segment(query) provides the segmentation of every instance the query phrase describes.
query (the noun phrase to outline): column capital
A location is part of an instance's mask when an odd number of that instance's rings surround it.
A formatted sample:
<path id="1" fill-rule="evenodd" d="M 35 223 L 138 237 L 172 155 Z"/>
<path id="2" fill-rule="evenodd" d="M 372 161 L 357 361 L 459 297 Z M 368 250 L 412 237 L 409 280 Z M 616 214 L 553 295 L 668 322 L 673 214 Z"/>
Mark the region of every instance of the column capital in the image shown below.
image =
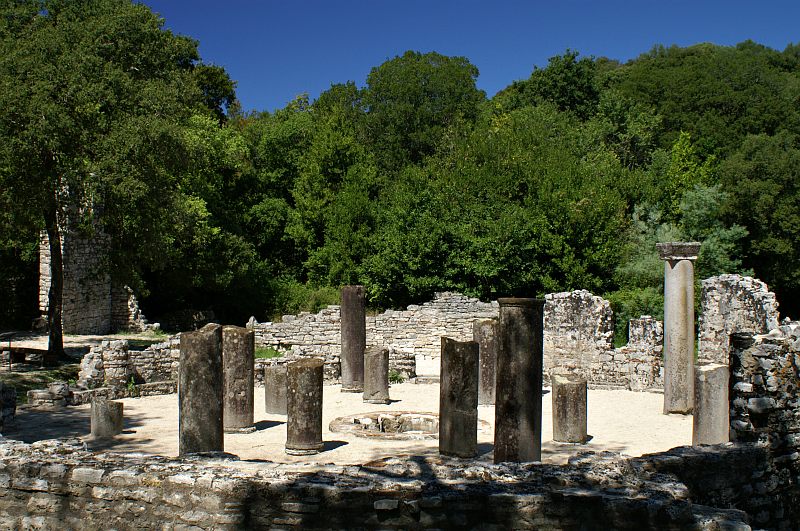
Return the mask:
<path id="1" fill-rule="evenodd" d="M 701 244 L 700 242 L 666 242 L 656 244 L 660 259 L 665 260 L 695 260 L 697 259 Z"/>

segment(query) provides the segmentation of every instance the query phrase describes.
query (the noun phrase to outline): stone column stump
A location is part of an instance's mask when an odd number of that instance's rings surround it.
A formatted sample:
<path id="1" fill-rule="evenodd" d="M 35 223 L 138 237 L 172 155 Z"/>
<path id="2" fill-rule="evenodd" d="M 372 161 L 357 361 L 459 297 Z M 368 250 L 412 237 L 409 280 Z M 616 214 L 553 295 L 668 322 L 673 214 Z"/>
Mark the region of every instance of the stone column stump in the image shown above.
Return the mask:
<path id="1" fill-rule="evenodd" d="M 341 391 L 362 393 L 364 389 L 364 355 L 366 344 L 365 290 L 363 286 L 356 285 L 342 287 L 340 312 L 341 330 Z"/>
<path id="2" fill-rule="evenodd" d="M 496 369 L 497 373 L 495 419 L 494 463 L 541 461 L 542 378 L 543 374 L 543 334 L 544 300 L 524 298 L 500 298 L 498 302 L 500 307 L 498 331 L 499 344 Z"/>
<path id="3" fill-rule="evenodd" d="M 101 397 L 94 397 L 91 402 L 91 436 L 96 439 L 110 438 L 122 432 L 123 428 L 123 403 L 106 399 Z"/>
<path id="4" fill-rule="evenodd" d="M 584 443 L 588 440 L 587 429 L 587 380 L 579 375 L 552 375 L 552 406 L 553 440 L 558 442 L 577 443 Z"/>
<path id="5" fill-rule="evenodd" d="M 368 346 L 365 351 L 364 365 L 365 364 L 363 401 L 366 403 L 379 404 L 390 404 L 388 375 L 389 367 L 389 350 L 381 346 Z"/>
<path id="6" fill-rule="evenodd" d="M 104 385 L 108 387 L 117 388 L 125 388 L 130 381 L 131 376 L 132 376 L 128 340 L 103 340 L 102 358 L 104 370 Z"/>
<path id="7" fill-rule="evenodd" d="M 249 433 L 255 431 L 254 420 L 254 383 L 255 379 L 254 332 L 245 328 L 233 326 L 225 326 L 222 333 L 223 339 L 223 372 L 224 394 L 223 423 L 225 433 Z"/>
<path id="8" fill-rule="evenodd" d="M 318 453 L 323 450 L 322 430 L 323 370 L 323 360 L 318 358 L 309 358 L 289 363 L 287 367 L 287 409 L 288 413 L 287 426 L 287 439 L 285 447 L 285 452 L 290 455 L 310 455 Z"/>
<path id="9" fill-rule="evenodd" d="M 479 345 L 475 341 L 461 342 L 442 336 L 441 345 L 440 396 L 439 417 L 439 452 L 444 455 L 468 458 L 473 457 L 477 454 L 478 403 Z"/>
<path id="10" fill-rule="evenodd" d="M 729 381 L 730 371 L 727 365 L 711 363 L 707 364 L 699 364 L 695 366 L 693 427 L 692 446 L 719 444 L 729 441 L 730 422 L 729 417 Z"/>
<path id="11" fill-rule="evenodd" d="M 265 403 L 265 409 L 266 413 L 285 415 L 287 414 L 287 369 L 286 365 L 277 365 L 264 365 Z"/>
<path id="12" fill-rule="evenodd" d="M 481 405 L 495 405 L 495 399 L 496 373 L 497 353 L 497 319 L 490 319 L 488 320 L 476 321 L 473 325 L 473 340 L 479 343 L 479 380 L 478 403 Z"/>
<path id="13" fill-rule="evenodd" d="M 674 413 L 687 414 L 692 412 L 694 395 L 694 262 L 697 258 L 701 243 L 693 242 L 671 242 L 656 244 L 661 259 L 665 261 L 664 316 L 664 414 Z"/>
<path id="14" fill-rule="evenodd" d="M 208 324 L 199 331 L 181 333 L 178 395 L 179 401 L 179 455 L 203 452 L 224 451 L 223 410 L 223 400 L 224 392 L 222 362 L 222 326 L 215 324 Z"/>

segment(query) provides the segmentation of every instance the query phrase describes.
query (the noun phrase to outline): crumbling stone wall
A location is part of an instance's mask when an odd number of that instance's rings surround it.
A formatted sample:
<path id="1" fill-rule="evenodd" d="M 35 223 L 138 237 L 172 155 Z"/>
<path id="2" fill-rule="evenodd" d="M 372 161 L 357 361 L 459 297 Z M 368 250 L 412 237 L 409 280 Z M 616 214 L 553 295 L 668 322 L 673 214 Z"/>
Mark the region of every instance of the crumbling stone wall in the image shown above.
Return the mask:
<path id="1" fill-rule="evenodd" d="M 621 349 L 613 349 L 613 315 L 608 302 L 584 290 L 546 295 L 544 332 L 545 354 L 545 380 L 549 381 L 549 371 L 566 372 L 581 372 L 593 387 L 632 388 L 639 390 L 658 388 L 664 385 L 660 375 L 660 360 L 663 338 L 660 323 L 651 319 L 641 325 L 643 332 L 637 337 L 638 323 L 633 324 L 633 341 Z M 487 303 L 455 293 L 437 293 L 433 301 L 420 305 L 411 305 L 405 310 L 389 310 L 376 316 L 367 316 L 367 344 L 381 344 L 390 348 L 390 367 L 409 376 L 412 371 L 418 375 L 438 375 L 441 337 L 446 336 L 461 341 L 472 340 L 472 322 L 500 316 L 497 302 Z M 327 366 L 338 366 L 340 353 L 340 319 L 338 306 L 329 306 L 316 314 L 302 313 L 296 316 L 284 316 L 281 323 L 258 323 L 252 317 L 247 326 L 256 332 L 256 344 L 325 358 Z M 410 364 L 413 356 L 415 365 Z"/>
<path id="2" fill-rule="evenodd" d="M 698 333 L 698 359 L 728 364 L 729 336 L 737 332 L 747 332 L 755 334 L 763 334 L 779 326 L 778 304 L 774 293 L 770 292 L 764 282 L 754 278 L 730 274 L 726 274 L 702 280 L 701 303 L 702 307 Z"/>
<path id="3" fill-rule="evenodd" d="M 104 238 L 99 234 L 90 239 L 69 231 L 63 231 L 61 244 L 64 276 L 62 311 L 62 324 L 64 333 L 77 334 L 106 334 L 112 331 L 144 331 L 158 328 L 158 324 L 149 324 L 138 306 L 138 302 L 130 289 L 116 285 L 109 274 L 102 271 Z M 46 314 L 49 302 L 48 295 L 51 282 L 51 261 L 48 237 L 46 233 L 42 233 L 39 246 L 39 309 L 42 314 Z"/>
<path id="4" fill-rule="evenodd" d="M 795 529 L 800 519 L 800 399 L 797 394 L 800 387 L 800 323 L 794 322 L 773 330 L 768 335 L 755 335 L 748 333 L 736 333 L 731 336 L 730 363 L 731 370 L 730 393 L 730 434 L 733 441 L 753 443 L 770 451 L 770 469 L 749 489 L 742 494 L 750 498 L 748 509 L 754 517 L 754 522 L 761 527 L 784 529 Z"/>
<path id="5" fill-rule="evenodd" d="M 296 465 L 238 466 L 234 461 L 204 458 L 177 459 L 83 451 L 79 442 L 47 441 L 31 444 L 3 440 L 0 444 L 0 527 L 11 529 L 185 529 L 208 530 L 281 528 L 296 529 L 421 529 L 425 528 L 484 529 L 747 529 L 747 515 L 739 510 L 696 503 L 691 491 L 675 474 L 663 472 L 667 464 L 691 461 L 698 468 L 709 464 L 725 474 L 706 478 L 708 494 L 746 488 L 765 461 L 755 458 L 764 452 L 757 447 L 723 448 L 716 452 L 689 449 L 630 460 L 614 454 L 582 455 L 563 466 L 531 464 L 488 465 L 474 462 L 467 466 L 460 460 L 391 458 L 360 466 L 314 465 L 298 472 Z M 730 462 L 730 453 L 753 457 L 741 460 L 745 467 L 737 470 L 720 466 Z"/>
<path id="6" fill-rule="evenodd" d="M 127 340 L 103 340 L 100 345 L 94 346 L 82 359 L 77 382 L 79 386 L 90 389 L 106 385 L 115 386 L 126 386 L 132 376 L 135 383 L 150 383 L 166 381 L 177 381 L 180 355 L 179 345 L 180 335 L 175 335 L 163 342 L 150 345 L 142 350 L 130 350 Z"/>
<path id="7" fill-rule="evenodd" d="M 62 236 L 63 284 L 62 321 L 64 333 L 77 334 L 105 334 L 111 332 L 111 280 L 109 275 L 101 272 L 102 253 L 98 252 L 99 243 L 95 240 L 90 240 L 64 230 Z M 42 313 L 46 313 L 48 306 L 48 294 L 51 281 L 49 245 L 47 235 L 43 233 L 39 249 L 40 267 L 39 290 L 39 308 Z"/>

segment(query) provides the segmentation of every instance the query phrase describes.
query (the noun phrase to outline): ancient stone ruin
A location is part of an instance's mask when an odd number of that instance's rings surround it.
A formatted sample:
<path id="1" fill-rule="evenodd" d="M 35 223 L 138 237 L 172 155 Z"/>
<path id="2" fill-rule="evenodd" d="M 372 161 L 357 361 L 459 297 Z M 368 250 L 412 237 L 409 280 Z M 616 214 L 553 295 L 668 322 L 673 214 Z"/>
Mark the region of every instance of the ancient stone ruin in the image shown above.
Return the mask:
<path id="1" fill-rule="evenodd" d="M 497 381 L 495 414 L 532 402 L 535 407 L 502 414 L 495 422 L 494 464 L 455 457 L 390 457 L 346 467 L 315 461 L 313 466 L 257 462 L 239 463 L 216 441 L 223 420 L 209 404 L 222 408 L 222 333 L 216 324 L 142 351 L 131 350 L 126 342 L 106 341 L 85 357 L 81 380 L 99 387 L 76 391 L 62 385 L 46 391 L 49 400 L 72 404 L 125 395 L 134 391 L 175 390 L 175 379 L 194 404 L 181 413 L 193 434 L 213 430 L 179 453 L 212 452 L 180 458 L 88 451 L 77 441 L 45 441 L 29 444 L 0 438 L 0 528 L 194 528 L 198 529 L 285 528 L 350 528 L 417 529 L 421 528 L 750 529 L 792 529 L 800 519 L 800 423 L 797 394 L 800 383 L 800 323 L 777 324 L 777 312 L 765 331 L 708 319 L 700 332 L 716 339 L 733 329 L 725 354 L 713 353 L 721 363 L 695 372 L 701 415 L 716 431 L 724 419 L 732 442 L 701 446 L 688 446 L 635 458 L 608 453 L 578 454 L 565 465 L 537 464 L 536 445 L 524 446 L 537 438 L 536 400 L 541 413 L 542 383 L 549 370 L 556 382 L 574 382 L 577 395 L 592 387 L 652 390 L 663 385 L 662 324 L 648 316 L 631 321 L 628 346 L 613 349 L 613 322 L 607 302 L 585 291 L 550 295 L 543 301 L 511 298 L 488 304 L 455 294 L 440 294 L 433 302 L 367 318 L 367 345 L 389 350 L 390 368 L 407 367 L 409 375 L 440 361 L 444 407 L 439 410 L 456 434 L 473 427 L 472 408 L 479 407 L 477 343 L 471 343 L 476 321 L 498 317 L 498 376 L 537 375 L 532 388 L 524 377 L 517 384 Z M 337 348 L 338 306 L 316 314 L 284 319 L 282 323 L 249 323 L 258 344 L 274 346 L 291 354 L 284 361 L 264 360 L 253 370 L 264 379 L 264 366 L 288 366 L 287 453 L 310 454 L 325 450 L 320 431 L 323 381 L 341 383 L 340 352 Z M 354 415 L 336 420 L 366 437 L 441 430 L 443 417 L 408 411 Z M 758 283 L 740 277 L 716 284 L 715 297 L 741 312 L 735 319 L 741 323 L 764 321 L 758 309 L 743 300 L 771 300 Z M 469 372 L 442 353 L 442 336 L 452 348 L 470 344 Z M 444 441 L 454 456 L 473 454 L 462 439 Z M 720 411 L 720 394 L 703 395 L 705 389 L 730 391 Z M 583 418 L 564 414 L 570 428 L 582 428 Z M 714 382 L 721 366 L 730 386 Z M 432 334 L 439 342 L 439 352 L 428 349 Z M 587 407 L 574 397 L 566 401 L 584 411 Z M 504 422 L 521 420 L 504 432 Z"/>

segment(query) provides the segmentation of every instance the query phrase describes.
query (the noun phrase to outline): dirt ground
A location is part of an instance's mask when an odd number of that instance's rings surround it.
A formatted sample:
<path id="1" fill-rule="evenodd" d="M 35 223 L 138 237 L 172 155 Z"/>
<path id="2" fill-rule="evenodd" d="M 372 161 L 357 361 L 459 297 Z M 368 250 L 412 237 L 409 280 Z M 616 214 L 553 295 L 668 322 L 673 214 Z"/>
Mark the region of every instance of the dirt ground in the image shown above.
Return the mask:
<path id="1" fill-rule="evenodd" d="M 385 457 L 401 455 L 433 456 L 437 454 L 438 440 L 417 441 L 379 440 L 361 438 L 354 435 L 330 432 L 328 426 L 335 417 L 381 411 L 438 412 L 439 384 L 392 384 L 390 391 L 393 402 L 388 405 L 364 404 L 360 394 L 342 393 L 337 385 L 325 385 L 323 403 L 323 452 L 315 456 L 295 457 L 284 453 L 286 437 L 286 416 L 264 413 L 264 388 L 256 388 L 255 403 L 256 432 L 248 434 L 225 434 L 225 451 L 255 466 L 258 462 L 358 464 Z M 588 431 L 591 441 L 581 445 L 552 442 L 551 393 L 546 389 L 543 399 L 542 459 L 546 463 L 564 463 L 569 456 L 585 450 L 618 452 L 633 456 L 666 450 L 676 446 L 691 444 L 692 416 L 662 415 L 663 394 L 590 390 L 588 398 Z M 57 411 L 20 410 L 14 424 L 3 432 L 4 436 L 29 442 L 56 437 L 80 437 L 93 449 L 177 456 L 178 447 L 178 405 L 177 394 L 152 397 L 123 399 L 125 422 L 124 432 L 110 441 L 101 443 L 90 438 L 90 406 L 71 407 Z M 490 425 L 478 433 L 479 461 L 491 462 L 493 446 L 494 406 L 479 406 L 479 418 Z"/>

